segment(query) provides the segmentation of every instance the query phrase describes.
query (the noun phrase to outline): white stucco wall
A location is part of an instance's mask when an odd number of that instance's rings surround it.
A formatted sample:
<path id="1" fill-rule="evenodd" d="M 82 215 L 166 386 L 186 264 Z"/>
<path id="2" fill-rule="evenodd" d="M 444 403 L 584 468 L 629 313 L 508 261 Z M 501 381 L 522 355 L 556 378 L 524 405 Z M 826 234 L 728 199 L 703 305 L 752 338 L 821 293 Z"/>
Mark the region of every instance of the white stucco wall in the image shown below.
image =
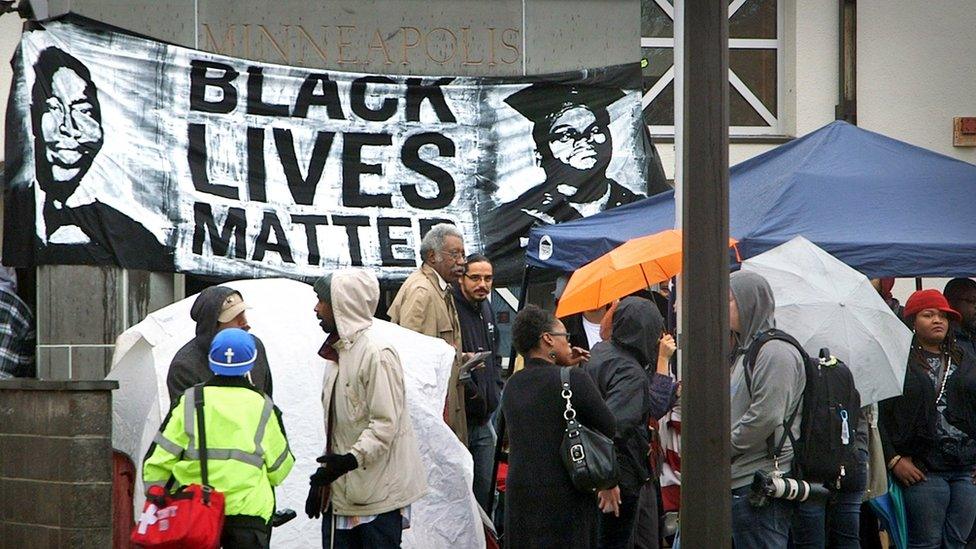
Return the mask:
<path id="1" fill-rule="evenodd" d="M 22 23 L 17 14 L 8 14 L 0 18 L 0 162 L 5 158 L 5 122 L 6 106 L 12 80 L 12 69 L 10 63 L 21 34 Z M 0 199 L 0 240 L 2 240 L 3 232 L 3 203 Z"/>
<path id="2" fill-rule="evenodd" d="M 952 118 L 958 116 L 976 116 L 976 5 L 970 0 L 940 0 L 936 2 L 918 2 L 914 0 L 864 0 L 858 2 L 857 81 L 858 125 L 864 128 L 972 163 L 976 163 L 976 149 L 952 146 Z M 903 302 L 915 288 L 914 280 L 898 280 L 894 293 Z M 947 279 L 923 279 L 923 287 L 942 290 Z"/>
<path id="3" fill-rule="evenodd" d="M 20 38 L 22 23 L 17 14 L 6 14 L 0 18 L 0 161 L 4 158 L 4 136 L 6 105 L 12 79 L 12 71 L 10 62 Z"/>
<path id="4" fill-rule="evenodd" d="M 785 21 L 784 38 L 785 72 L 782 83 L 784 87 L 784 104 L 781 110 L 786 136 L 802 136 L 827 124 L 834 119 L 834 107 L 837 102 L 838 32 L 838 9 L 836 0 L 784 0 Z M 729 152 L 731 166 L 774 148 L 777 144 L 740 143 L 733 138 Z M 669 179 L 674 177 L 675 165 L 675 148 L 673 143 L 658 143 L 657 147 Z"/>
<path id="5" fill-rule="evenodd" d="M 818 129 L 834 120 L 835 107 L 838 102 L 838 79 L 839 17 L 837 0 L 788 0 L 787 4 L 796 4 L 795 31 L 796 40 L 795 81 L 795 117 L 792 121 L 795 125 L 794 137 L 799 137 Z"/>
<path id="6" fill-rule="evenodd" d="M 976 148 L 959 148 L 952 145 L 952 119 L 956 116 L 976 116 L 976 18 L 976 4 L 971 0 L 939 0 L 935 2 L 919 2 L 915 0 L 864 0 L 858 2 L 857 81 L 858 126 L 976 164 Z"/>

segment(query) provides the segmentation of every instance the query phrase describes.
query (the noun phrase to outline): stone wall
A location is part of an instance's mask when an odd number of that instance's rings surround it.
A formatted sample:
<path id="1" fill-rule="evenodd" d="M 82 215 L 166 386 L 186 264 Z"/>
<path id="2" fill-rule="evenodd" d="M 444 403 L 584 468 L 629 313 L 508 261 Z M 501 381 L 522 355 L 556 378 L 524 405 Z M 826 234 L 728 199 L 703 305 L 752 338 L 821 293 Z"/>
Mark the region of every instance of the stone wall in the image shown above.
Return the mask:
<path id="1" fill-rule="evenodd" d="M 43 547 L 102 548 L 112 547 L 112 492 L 111 391 L 119 386 L 115 381 L 80 382 L 17 380 L 0 380 L 0 524 L 0 545 L 7 547 L 39 548 Z"/>

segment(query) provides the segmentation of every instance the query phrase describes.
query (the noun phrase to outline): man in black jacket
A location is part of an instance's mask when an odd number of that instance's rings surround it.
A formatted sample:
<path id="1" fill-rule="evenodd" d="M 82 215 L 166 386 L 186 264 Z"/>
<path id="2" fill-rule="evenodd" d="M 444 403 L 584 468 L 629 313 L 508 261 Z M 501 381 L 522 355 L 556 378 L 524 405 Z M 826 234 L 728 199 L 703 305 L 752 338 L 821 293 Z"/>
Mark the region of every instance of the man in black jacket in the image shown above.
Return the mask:
<path id="1" fill-rule="evenodd" d="M 949 281 L 946 285 L 943 293 L 952 308 L 960 313 L 962 319 L 958 322 L 952 322 L 952 329 L 954 333 L 956 344 L 976 360 L 976 281 L 968 278 L 956 278 Z"/>
<path id="2" fill-rule="evenodd" d="M 213 337 L 220 331 L 227 328 L 238 328 L 249 330 L 245 312 L 247 308 L 240 293 L 226 286 L 213 286 L 201 291 L 191 307 L 190 316 L 196 323 L 196 336 L 183 346 L 176 354 L 171 362 L 167 377 L 167 387 L 170 398 L 171 406 L 175 404 L 186 389 L 209 380 L 213 374 L 209 367 L 209 350 Z M 259 338 L 255 337 L 257 352 L 256 362 L 249 374 L 252 384 L 270 397 L 273 391 L 271 374 L 264 345 Z"/>
<path id="3" fill-rule="evenodd" d="M 477 353 L 489 352 L 483 367 L 472 368 L 469 380 L 464 383 L 468 438 L 468 447 L 474 462 L 474 476 L 473 489 L 477 500 L 487 513 L 491 514 L 491 503 L 490 498 L 495 442 L 495 434 L 489 420 L 498 405 L 502 385 L 500 369 L 501 365 L 498 349 L 498 334 L 493 311 L 487 299 L 491 292 L 493 281 L 493 267 L 488 258 L 480 254 L 471 254 L 466 260 L 465 272 L 452 288 L 461 330 L 462 350 L 466 359 Z"/>
<path id="4" fill-rule="evenodd" d="M 563 323 L 568 333 L 571 346 L 589 350 L 602 340 L 600 336 L 600 324 L 610 305 L 605 305 L 598 308 L 568 315 L 560 319 Z M 571 276 L 565 273 L 557 279 L 555 289 L 552 294 L 557 306 Z"/>

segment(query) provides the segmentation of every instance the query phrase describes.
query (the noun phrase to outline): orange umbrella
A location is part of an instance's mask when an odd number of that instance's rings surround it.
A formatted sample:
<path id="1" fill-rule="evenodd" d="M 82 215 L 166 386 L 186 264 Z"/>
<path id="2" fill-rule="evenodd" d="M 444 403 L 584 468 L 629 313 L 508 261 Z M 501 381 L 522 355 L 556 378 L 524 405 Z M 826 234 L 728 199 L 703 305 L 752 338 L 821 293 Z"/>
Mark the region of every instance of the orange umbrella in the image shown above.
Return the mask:
<path id="1" fill-rule="evenodd" d="M 637 291 L 667 280 L 680 273 L 682 265 L 682 232 L 674 229 L 630 240 L 574 272 L 559 300 L 556 312 L 558 318 L 579 312 L 594 309 Z M 729 246 L 735 246 L 737 240 L 729 238 Z"/>

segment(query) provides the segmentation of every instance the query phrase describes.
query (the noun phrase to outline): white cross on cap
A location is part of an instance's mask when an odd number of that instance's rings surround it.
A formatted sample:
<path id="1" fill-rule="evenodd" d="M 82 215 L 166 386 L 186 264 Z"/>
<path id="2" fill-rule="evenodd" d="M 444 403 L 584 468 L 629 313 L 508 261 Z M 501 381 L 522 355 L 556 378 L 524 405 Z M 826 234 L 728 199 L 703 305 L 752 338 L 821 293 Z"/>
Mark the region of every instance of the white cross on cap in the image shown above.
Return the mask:
<path id="1" fill-rule="evenodd" d="M 224 354 L 227 359 L 227 363 L 232 363 L 234 353 L 231 347 L 228 347 L 225 353 Z"/>

